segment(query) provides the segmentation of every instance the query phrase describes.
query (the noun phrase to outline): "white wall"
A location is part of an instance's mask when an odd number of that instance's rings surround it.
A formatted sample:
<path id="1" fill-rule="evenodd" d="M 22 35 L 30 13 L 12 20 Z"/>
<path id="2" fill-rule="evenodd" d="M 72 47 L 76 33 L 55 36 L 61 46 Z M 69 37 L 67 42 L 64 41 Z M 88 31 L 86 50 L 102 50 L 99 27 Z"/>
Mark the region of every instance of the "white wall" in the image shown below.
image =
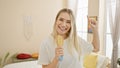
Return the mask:
<path id="1" fill-rule="evenodd" d="M 88 16 L 99 16 L 99 0 L 88 0 Z"/>
<path id="2" fill-rule="evenodd" d="M 9 53 L 13 54 L 17 52 L 31 52 L 29 53 L 38 52 L 39 50 L 40 42 L 48 35 L 51 33 L 54 22 L 54 19 L 59 9 L 63 7 L 67 7 L 68 1 L 69 0 L 0 0 L 0 56 L 4 55 L 7 52 L 11 52 Z M 27 40 L 24 35 L 24 24 L 23 17 L 25 16 L 31 16 L 32 18 L 32 35 L 30 39 L 31 40 Z M 93 15 L 99 16 L 99 0 L 90 0 L 89 3 L 88 15 L 91 16 L 95 16 Z"/>
<path id="3" fill-rule="evenodd" d="M 10 52 L 12 54 L 18 52 L 29 52 L 33 53 L 34 52 L 38 52 L 41 40 L 51 33 L 54 21 L 54 19 L 59 9 L 63 7 L 63 1 L 61 0 L 0 0 L 0 56 L 4 55 L 6 52 Z M 30 39 L 28 40 L 25 38 L 24 33 L 24 24 L 23 17 L 25 16 L 31 16 L 32 18 L 32 34 Z"/>

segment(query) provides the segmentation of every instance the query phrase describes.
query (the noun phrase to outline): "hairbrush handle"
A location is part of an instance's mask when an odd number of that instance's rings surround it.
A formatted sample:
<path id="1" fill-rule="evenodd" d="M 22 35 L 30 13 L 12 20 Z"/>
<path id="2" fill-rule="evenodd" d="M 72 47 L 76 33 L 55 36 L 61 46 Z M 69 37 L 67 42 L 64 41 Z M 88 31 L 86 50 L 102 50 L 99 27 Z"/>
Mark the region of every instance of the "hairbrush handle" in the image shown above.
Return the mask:
<path id="1" fill-rule="evenodd" d="M 63 55 L 59 57 L 59 61 L 62 61 L 63 59 Z"/>

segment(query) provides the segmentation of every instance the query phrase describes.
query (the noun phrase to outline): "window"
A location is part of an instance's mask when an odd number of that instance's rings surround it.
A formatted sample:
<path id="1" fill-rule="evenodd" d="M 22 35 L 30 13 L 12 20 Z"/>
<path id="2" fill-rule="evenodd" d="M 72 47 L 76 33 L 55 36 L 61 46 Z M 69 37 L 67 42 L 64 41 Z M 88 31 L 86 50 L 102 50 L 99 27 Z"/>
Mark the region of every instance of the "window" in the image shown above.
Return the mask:
<path id="1" fill-rule="evenodd" d="M 107 10 L 107 23 L 106 27 L 107 25 L 106 32 L 106 56 L 110 58 L 111 60 L 112 54 L 112 47 L 113 49 L 112 45 L 113 47 L 112 43 L 113 45 L 112 40 L 110 28 L 109 21 L 109 13 L 108 15 L 109 11 Z M 116 5 L 115 0 L 112 0 L 111 3 L 112 9 L 112 13 L 113 19 L 115 16 L 115 7 Z M 108 7 L 106 8 L 108 9 Z M 112 20 L 114 21 L 114 19 Z"/>
<path id="2" fill-rule="evenodd" d="M 88 0 L 78 0 L 77 12 L 76 23 L 77 28 L 77 32 L 79 36 L 87 41 L 87 22 L 88 8 Z"/>

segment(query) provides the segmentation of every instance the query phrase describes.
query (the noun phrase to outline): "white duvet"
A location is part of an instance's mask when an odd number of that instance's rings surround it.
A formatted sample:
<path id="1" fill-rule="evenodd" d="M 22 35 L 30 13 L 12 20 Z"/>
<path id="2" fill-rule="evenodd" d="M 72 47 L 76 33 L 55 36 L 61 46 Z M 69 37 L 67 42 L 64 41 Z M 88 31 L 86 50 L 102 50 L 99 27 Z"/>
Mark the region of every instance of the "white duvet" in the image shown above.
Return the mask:
<path id="1" fill-rule="evenodd" d="M 37 64 L 37 61 L 28 61 L 26 62 L 21 62 L 9 64 L 4 66 L 3 68 L 42 68 L 42 66 Z"/>

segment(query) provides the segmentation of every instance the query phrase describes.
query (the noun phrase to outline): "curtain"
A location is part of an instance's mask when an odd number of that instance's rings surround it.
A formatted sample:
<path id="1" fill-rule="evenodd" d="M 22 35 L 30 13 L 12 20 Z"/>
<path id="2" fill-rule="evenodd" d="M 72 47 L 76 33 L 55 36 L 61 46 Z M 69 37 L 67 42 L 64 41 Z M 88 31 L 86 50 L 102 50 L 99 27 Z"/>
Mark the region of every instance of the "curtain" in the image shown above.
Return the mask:
<path id="1" fill-rule="evenodd" d="M 78 0 L 68 0 L 68 2 L 67 7 L 72 10 L 75 16 L 76 19 L 77 14 L 77 10 Z"/>
<path id="2" fill-rule="evenodd" d="M 107 4 L 109 16 L 109 20 L 111 33 L 113 45 L 112 55 L 111 64 L 111 68 L 117 68 L 117 64 L 118 52 L 118 45 L 120 34 L 120 0 L 116 0 L 116 4 L 115 8 L 116 6 L 115 15 L 113 18 L 112 11 L 112 9 L 111 0 L 107 1 L 108 5 Z M 114 22 L 113 19 L 114 18 Z"/>

